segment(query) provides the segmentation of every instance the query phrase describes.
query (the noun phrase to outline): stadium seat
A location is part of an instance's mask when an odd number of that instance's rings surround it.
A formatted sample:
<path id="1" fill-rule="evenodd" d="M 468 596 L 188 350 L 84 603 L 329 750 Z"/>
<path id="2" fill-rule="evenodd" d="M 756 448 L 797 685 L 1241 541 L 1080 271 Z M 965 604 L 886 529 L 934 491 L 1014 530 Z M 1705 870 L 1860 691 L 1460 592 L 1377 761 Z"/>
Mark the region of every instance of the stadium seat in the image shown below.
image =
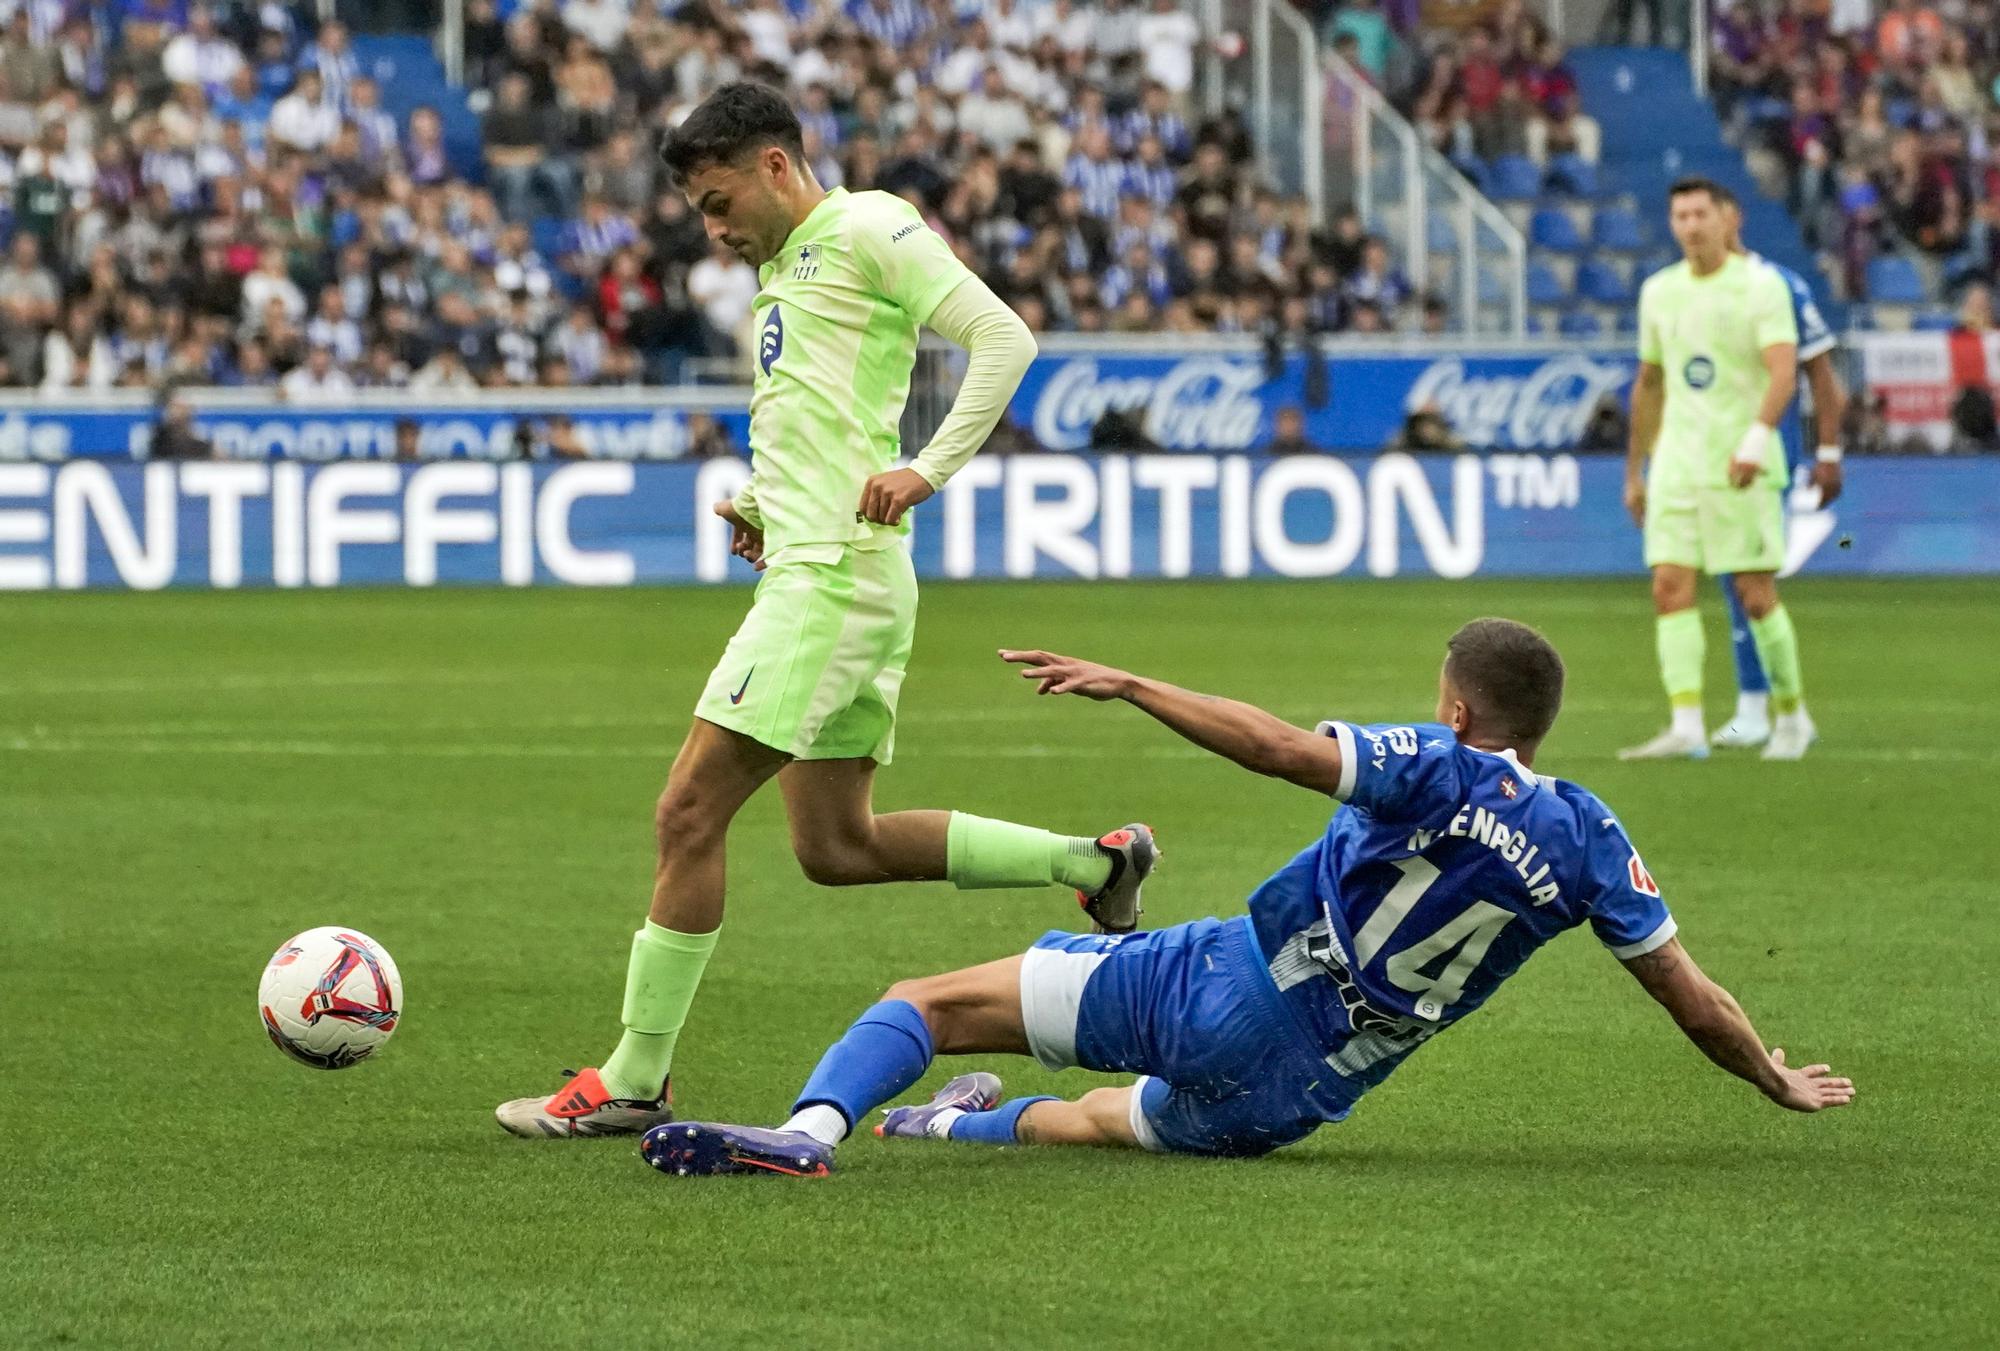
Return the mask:
<path id="1" fill-rule="evenodd" d="M 1575 253 L 1583 251 L 1586 246 L 1583 238 L 1569 214 L 1561 209 L 1545 208 L 1535 212 L 1530 220 L 1529 231 L 1530 243 L 1535 247 L 1561 253 Z"/>
<path id="2" fill-rule="evenodd" d="M 1595 314 L 1585 311 L 1573 311 L 1564 315 L 1558 330 L 1563 337 L 1579 339 L 1595 339 L 1603 336 L 1603 323 Z"/>
<path id="3" fill-rule="evenodd" d="M 1915 316 L 1912 326 L 1916 331 L 1935 332 L 1949 331 L 1957 325 L 1958 319 L 1953 313 L 1946 311 L 1926 311 Z"/>
<path id="4" fill-rule="evenodd" d="M 1622 306 L 1631 304 L 1635 298 L 1635 289 L 1624 273 L 1614 266 L 1598 260 L 1585 261 L 1579 268 L 1576 289 L 1579 297 L 1590 302 L 1607 305 Z"/>
<path id="5" fill-rule="evenodd" d="M 1921 276 L 1914 264 L 1906 258 L 1892 254 L 1879 257 L 1869 263 L 1866 272 L 1866 287 L 1869 299 L 1878 303 L 1913 305 L 1922 304 L 1929 299 Z"/>
<path id="6" fill-rule="evenodd" d="M 1570 196 L 1591 199 L 1597 198 L 1602 188 L 1603 178 L 1598 166 L 1573 153 L 1552 158 L 1548 167 L 1547 184 L 1550 191 Z"/>
<path id="7" fill-rule="evenodd" d="M 1504 202 L 1518 202 L 1531 201 L 1540 195 L 1542 184 L 1542 171 L 1533 161 L 1521 156 L 1501 156 L 1492 161 L 1490 166 L 1488 191 L 1496 200 Z"/>
<path id="8" fill-rule="evenodd" d="M 1646 250 L 1648 242 L 1641 222 L 1635 211 L 1621 207 L 1603 207 L 1598 210 L 1593 221 L 1592 242 L 1597 249 L 1623 253 L 1638 253 Z"/>
<path id="9" fill-rule="evenodd" d="M 1571 298 L 1569 291 L 1546 262 L 1531 261 L 1528 265 L 1525 281 L 1526 302 L 1532 306 L 1562 307 L 1568 304 Z"/>

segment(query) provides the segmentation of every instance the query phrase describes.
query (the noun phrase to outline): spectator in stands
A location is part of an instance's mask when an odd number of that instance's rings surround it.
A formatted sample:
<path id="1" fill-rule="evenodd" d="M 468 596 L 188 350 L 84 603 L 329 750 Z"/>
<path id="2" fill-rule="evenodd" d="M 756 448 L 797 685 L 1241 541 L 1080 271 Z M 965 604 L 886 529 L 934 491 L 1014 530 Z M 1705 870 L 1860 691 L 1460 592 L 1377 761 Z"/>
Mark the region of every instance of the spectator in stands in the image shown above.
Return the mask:
<path id="1" fill-rule="evenodd" d="M 303 404 L 344 403 L 353 393 L 355 388 L 351 377 L 335 363 L 335 353 L 325 345 L 314 345 L 309 348 L 305 362 L 289 371 L 279 383 L 280 392 L 288 402 Z"/>
<path id="2" fill-rule="evenodd" d="M 527 76 L 515 70 L 501 78 L 495 103 L 485 117 L 482 132 L 487 173 L 504 219 L 517 222 L 535 215 L 568 216 L 574 179 L 568 161 L 552 153 L 553 128 L 546 112 L 530 103 L 531 86 Z"/>
<path id="3" fill-rule="evenodd" d="M 1387 448 L 1411 452 L 1456 452 L 1464 449 L 1465 445 L 1438 404 L 1430 400 L 1409 412 Z"/>
<path id="4" fill-rule="evenodd" d="M 1333 43 L 1343 36 L 1353 38 L 1351 63 L 1357 65 L 1377 87 L 1386 87 L 1390 62 L 1397 49 L 1396 38 L 1379 0 L 1351 0 L 1334 14 L 1326 30 L 1328 41 Z"/>
<path id="5" fill-rule="evenodd" d="M 149 443 L 148 457 L 157 460 L 186 460 L 212 458 L 213 452 L 211 444 L 197 433 L 193 424 L 193 408 L 185 396 L 177 391 L 165 394 Z"/>
<path id="6" fill-rule="evenodd" d="M 1321 454 L 1321 448 L 1311 442 L 1307 434 L 1305 414 L 1300 406 L 1288 403 L 1280 406 L 1274 415 L 1273 434 L 1266 451 L 1273 455 L 1308 454 Z"/>
<path id="7" fill-rule="evenodd" d="M 739 350 L 750 316 L 752 303 L 759 288 L 756 272 L 725 246 L 717 243 L 712 246 L 708 256 L 689 270 L 687 281 L 688 294 L 699 308 L 709 330 L 711 350 L 721 354 L 731 354 Z"/>
<path id="8" fill-rule="evenodd" d="M 1412 297 L 1413 289 L 1405 276 L 1391 261 L 1387 246 L 1381 239 L 1372 237 L 1364 243 L 1361 264 L 1349 277 L 1345 286 L 1345 294 L 1350 305 L 1369 305 L 1382 315 L 1399 308 Z"/>

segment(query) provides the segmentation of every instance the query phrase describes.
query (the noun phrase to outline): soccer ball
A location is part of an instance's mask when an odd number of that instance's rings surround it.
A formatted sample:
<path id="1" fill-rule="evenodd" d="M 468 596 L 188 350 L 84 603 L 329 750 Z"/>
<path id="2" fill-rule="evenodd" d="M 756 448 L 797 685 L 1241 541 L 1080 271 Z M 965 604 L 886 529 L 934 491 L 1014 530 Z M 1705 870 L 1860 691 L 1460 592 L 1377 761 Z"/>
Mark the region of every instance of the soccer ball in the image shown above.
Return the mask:
<path id="1" fill-rule="evenodd" d="M 327 925 L 300 933 L 281 946 L 265 968 L 259 986 L 259 1010 L 264 1027 L 274 1045 L 297 1061 L 319 1069 L 343 1069 L 374 1054 L 393 1034 L 402 1013 L 402 984 L 394 961 L 378 943 L 356 930 Z"/>

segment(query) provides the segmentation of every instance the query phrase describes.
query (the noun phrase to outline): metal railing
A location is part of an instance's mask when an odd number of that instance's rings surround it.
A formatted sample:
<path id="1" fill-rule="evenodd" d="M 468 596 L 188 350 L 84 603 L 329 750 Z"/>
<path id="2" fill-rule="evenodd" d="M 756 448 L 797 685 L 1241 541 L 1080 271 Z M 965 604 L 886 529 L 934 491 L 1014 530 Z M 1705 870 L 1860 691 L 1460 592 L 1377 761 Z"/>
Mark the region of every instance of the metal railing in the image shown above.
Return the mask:
<path id="1" fill-rule="evenodd" d="M 1346 145 L 1328 147 L 1333 176 L 1351 184 L 1351 199 L 1368 229 L 1388 228 L 1399 241 L 1406 273 L 1418 291 L 1432 290 L 1431 218 L 1434 211 L 1449 223 L 1452 237 L 1452 301 L 1460 330 L 1525 337 L 1527 310 L 1525 288 L 1527 242 L 1514 222 L 1432 147 L 1366 78 L 1333 51 L 1323 53 L 1331 102 L 1347 114 L 1335 133 Z"/>
<path id="2" fill-rule="evenodd" d="M 1317 41 L 1310 22 L 1285 0 L 1202 0 L 1201 13 L 1208 54 L 1199 88 L 1206 111 L 1212 115 L 1231 109 L 1241 116 L 1273 186 L 1287 195 L 1304 197 L 1311 205 L 1315 220 L 1325 221 L 1328 208 L 1323 131 L 1324 91 Z M 1240 50 L 1229 56 L 1217 50 L 1214 40 L 1231 32 L 1243 39 Z"/>

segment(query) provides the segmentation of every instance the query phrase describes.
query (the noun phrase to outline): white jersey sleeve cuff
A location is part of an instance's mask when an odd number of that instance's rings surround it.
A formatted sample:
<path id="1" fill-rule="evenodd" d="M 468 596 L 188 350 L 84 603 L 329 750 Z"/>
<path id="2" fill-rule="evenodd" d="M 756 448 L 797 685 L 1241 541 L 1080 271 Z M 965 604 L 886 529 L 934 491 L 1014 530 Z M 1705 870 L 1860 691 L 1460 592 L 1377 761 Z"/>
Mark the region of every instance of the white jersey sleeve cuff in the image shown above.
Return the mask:
<path id="1" fill-rule="evenodd" d="M 1608 945 L 1612 956 L 1622 961 L 1636 959 L 1657 949 L 1673 938 L 1677 932 L 1677 923 L 1670 915 L 1647 937 L 1634 943 L 1616 946 Z"/>
<path id="2" fill-rule="evenodd" d="M 1339 783 L 1333 796 L 1344 803 L 1351 797 L 1356 787 L 1359 761 L 1356 738 L 1351 725 L 1344 722 L 1329 720 L 1318 724 L 1315 730 L 1320 736 L 1333 735 L 1338 742 L 1342 765 Z"/>
<path id="3" fill-rule="evenodd" d="M 1802 345 L 1797 349 L 1796 360 L 1801 365 L 1833 350 L 1837 345 L 1837 339 L 1830 334 L 1822 338 Z"/>

